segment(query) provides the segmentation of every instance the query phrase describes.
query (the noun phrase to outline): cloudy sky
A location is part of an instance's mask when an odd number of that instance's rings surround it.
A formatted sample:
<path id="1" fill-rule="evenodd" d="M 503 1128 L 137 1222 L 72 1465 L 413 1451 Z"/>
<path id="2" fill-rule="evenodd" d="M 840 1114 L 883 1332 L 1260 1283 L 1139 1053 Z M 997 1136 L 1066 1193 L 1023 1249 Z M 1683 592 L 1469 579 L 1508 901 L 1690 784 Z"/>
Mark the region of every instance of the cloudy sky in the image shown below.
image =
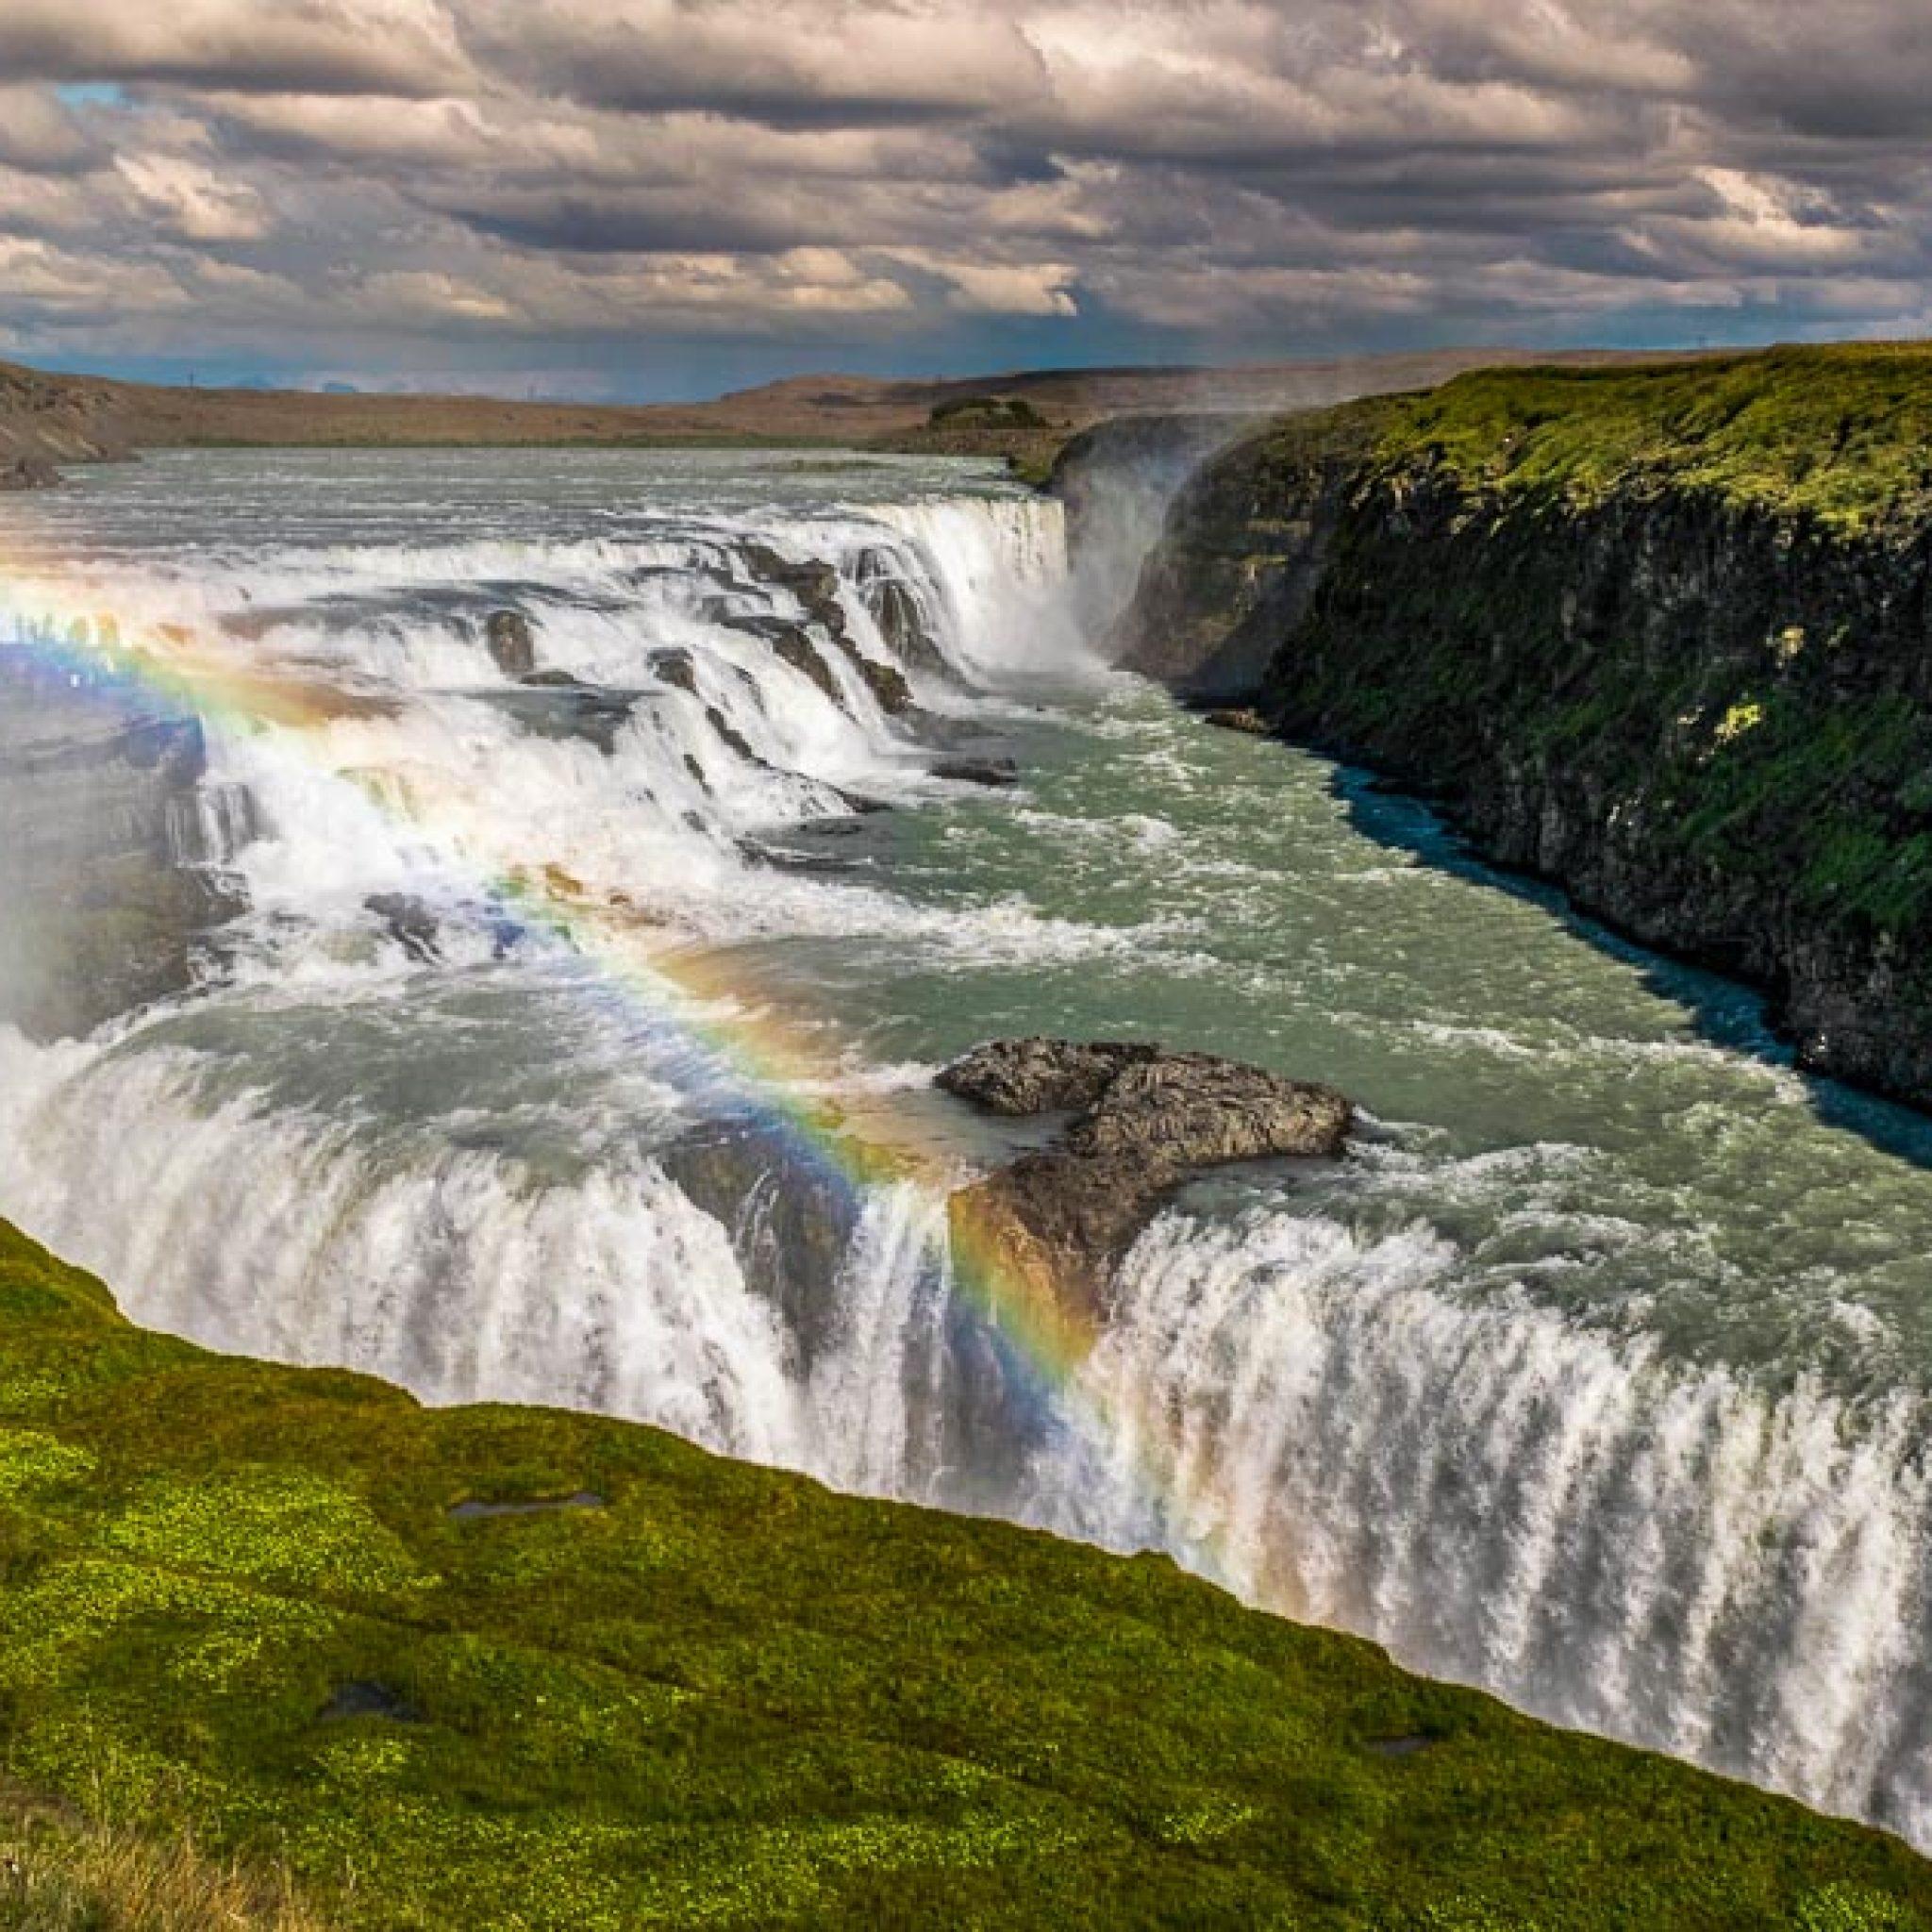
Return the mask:
<path id="1" fill-rule="evenodd" d="M 1642 343 L 1932 332 L 1932 0 L 0 0 L 0 355 L 127 373 L 683 396 L 798 370 L 967 371 L 1025 364 L 1264 358 L 1464 342 Z"/>

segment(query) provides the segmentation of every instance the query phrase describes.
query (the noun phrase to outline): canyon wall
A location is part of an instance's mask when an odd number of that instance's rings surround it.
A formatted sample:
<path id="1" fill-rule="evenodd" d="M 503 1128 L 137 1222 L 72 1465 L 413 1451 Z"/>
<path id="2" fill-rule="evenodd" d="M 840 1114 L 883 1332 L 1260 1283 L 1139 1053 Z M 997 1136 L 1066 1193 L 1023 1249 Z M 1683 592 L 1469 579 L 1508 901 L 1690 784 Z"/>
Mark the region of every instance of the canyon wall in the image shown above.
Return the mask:
<path id="1" fill-rule="evenodd" d="M 1123 661 L 1206 702 L 1251 701 L 1275 730 L 1387 772 L 1438 800 L 1489 857 L 1563 885 L 1579 904 L 1643 941 L 1768 987 L 1805 1064 L 1932 1105 L 1932 516 L 1928 510 L 1932 353 L 1901 350 L 1784 352 L 1665 371 L 1482 374 L 1433 392 L 1291 419 L 1248 439 L 1207 466 L 1178 500 L 1118 634 Z"/>

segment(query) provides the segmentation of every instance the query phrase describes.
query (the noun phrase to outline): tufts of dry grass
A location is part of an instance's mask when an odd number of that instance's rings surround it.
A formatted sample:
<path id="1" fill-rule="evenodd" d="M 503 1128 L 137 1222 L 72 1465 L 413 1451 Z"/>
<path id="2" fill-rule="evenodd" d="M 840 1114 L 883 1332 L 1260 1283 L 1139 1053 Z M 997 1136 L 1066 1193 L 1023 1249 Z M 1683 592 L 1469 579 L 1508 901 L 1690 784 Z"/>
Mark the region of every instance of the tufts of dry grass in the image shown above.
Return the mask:
<path id="1" fill-rule="evenodd" d="M 0 1782 L 0 1932 L 324 1932 L 325 1923 L 299 1898 L 286 1874 L 266 1873 L 206 1854 L 190 1837 L 152 1837 L 125 1825 L 104 1823 Z"/>

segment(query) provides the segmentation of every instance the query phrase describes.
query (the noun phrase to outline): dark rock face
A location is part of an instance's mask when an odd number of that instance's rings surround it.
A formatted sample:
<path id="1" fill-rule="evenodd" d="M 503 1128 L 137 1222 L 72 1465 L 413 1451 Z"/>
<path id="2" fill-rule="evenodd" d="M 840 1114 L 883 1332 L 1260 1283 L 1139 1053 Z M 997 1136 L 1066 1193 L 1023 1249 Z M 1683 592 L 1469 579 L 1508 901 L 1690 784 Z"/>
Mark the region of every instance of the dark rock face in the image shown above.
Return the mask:
<path id="1" fill-rule="evenodd" d="M 762 763 L 749 742 L 729 722 L 721 708 L 716 706 L 708 706 L 706 711 L 707 722 L 717 736 L 735 755 L 751 763 Z"/>
<path id="2" fill-rule="evenodd" d="M 160 709 L 150 694 L 105 675 L 92 679 L 26 652 L 0 648 L 0 1016 L 38 1039 L 75 1035 L 193 985 L 219 929 L 242 908 L 239 896 L 217 868 L 256 828 L 247 796 L 208 791 L 206 745 L 198 720 Z"/>
<path id="3" fill-rule="evenodd" d="M 809 679 L 834 704 L 842 706 L 840 685 L 830 666 L 801 628 L 787 625 L 776 631 L 772 640 L 774 654 Z"/>
<path id="4" fill-rule="evenodd" d="M 889 552 L 874 548 L 859 552 L 854 566 L 854 577 L 859 595 L 898 663 L 951 682 L 955 676 L 935 638 L 933 618 L 924 603 L 921 590 L 899 575 L 896 561 Z"/>
<path id="5" fill-rule="evenodd" d="M 1315 425 L 1270 432 L 1241 443 L 1201 471 L 1175 499 L 1162 541 L 1148 555 L 1132 602 L 1113 627 L 1110 655 L 1124 668 L 1141 672 L 1201 705 L 1237 709 L 1257 694 L 1285 637 L 1304 619 L 1327 573 L 1341 524 L 1356 487 L 1364 452 L 1349 425 Z"/>
<path id="6" fill-rule="evenodd" d="M 910 708 L 913 696 L 910 684 L 898 669 L 866 657 L 853 638 L 839 593 L 840 575 L 836 567 L 821 559 L 793 563 L 766 545 L 754 542 L 743 545 L 740 555 L 758 581 L 788 591 L 802 605 L 808 625 L 817 627 L 853 666 L 883 710 L 893 716 Z M 836 703 L 843 704 L 837 678 L 805 629 L 786 620 L 741 614 L 721 620 L 768 639 L 777 655 L 805 674 Z"/>
<path id="7" fill-rule="evenodd" d="M 1244 418 L 1211 414 L 1153 415 L 1113 417 L 1074 437 L 1058 451 L 1046 487 L 1064 506 L 1074 594 L 1086 634 L 1097 638 L 1108 636 L 1119 618 L 1137 572 L 1156 543 L 1174 496 L 1215 450 L 1233 441 L 1246 425 Z"/>
<path id="8" fill-rule="evenodd" d="M 514 679 L 527 678 L 538 670 L 533 632 L 528 619 L 521 611 L 499 609 L 490 613 L 485 623 L 485 642 L 491 658 L 505 676 Z"/>
<path id="9" fill-rule="evenodd" d="M 937 1084 L 987 1111 L 1008 1117 L 1071 1111 L 1077 1116 L 1052 1148 L 1026 1154 L 952 1198 L 955 1237 L 966 1250 L 993 1258 L 995 1278 L 1024 1283 L 1067 1317 L 1085 1325 L 1105 1322 L 1113 1268 L 1165 1199 L 1191 1177 L 1216 1165 L 1271 1158 L 1336 1158 L 1342 1153 L 1353 1118 L 1351 1104 L 1336 1091 L 1208 1055 L 1170 1051 L 1149 1042 L 1077 1042 L 1035 1038 L 990 1042 L 941 1071 Z"/>
<path id="10" fill-rule="evenodd" d="M 1125 625 L 1141 666 L 1188 693 L 1241 666 L 1257 711 L 1279 732 L 1386 772 L 1435 800 L 1494 859 L 1561 885 L 1582 907 L 1637 940 L 1764 986 L 1804 1064 L 1932 1107 L 1932 531 L 1905 523 L 1860 529 L 1674 487 L 1616 488 L 1595 500 L 1483 492 L 1426 455 L 1380 464 L 1350 442 L 1346 423 L 1263 435 L 1225 453 L 1183 495 Z"/>

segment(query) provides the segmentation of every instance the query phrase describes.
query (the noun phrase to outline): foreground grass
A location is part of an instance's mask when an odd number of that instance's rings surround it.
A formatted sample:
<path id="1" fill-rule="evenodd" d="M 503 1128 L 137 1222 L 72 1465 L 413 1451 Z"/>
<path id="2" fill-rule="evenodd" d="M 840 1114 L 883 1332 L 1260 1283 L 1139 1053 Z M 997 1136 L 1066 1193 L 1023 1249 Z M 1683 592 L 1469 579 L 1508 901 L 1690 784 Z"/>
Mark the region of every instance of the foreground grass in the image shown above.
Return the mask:
<path id="1" fill-rule="evenodd" d="M 0 1932 L 323 1932 L 325 1924 L 297 1895 L 286 1873 L 264 1874 L 236 1861 L 211 1858 L 183 1831 L 158 1840 L 132 1826 L 108 1824 L 71 1806 L 52 1804 L 22 1790 L 0 1786 Z"/>
<path id="2" fill-rule="evenodd" d="M 592 1418 L 500 1407 L 431 1412 L 374 1381 L 218 1357 L 124 1324 L 103 1290 L 0 1225 L 0 1748 L 11 1775 L 46 1803 L 0 1814 L 25 1877 L 0 1875 L 0 1926 L 177 1926 L 167 1901 L 182 1885 L 208 1887 L 204 1923 L 306 1926 L 291 1885 L 330 1924 L 386 1927 L 881 1926 L 1789 1926 L 1813 1932 L 1932 1926 L 1932 1871 L 1895 1841 L 1671 1762 L 1540 1726 L 1476 1694 L 1410 1678 L 1368 1644 L 1252 1613 L 1161 1559 L 1123 1560 L 995 1524 L 838 1497 L 805 1480 L 715 1459 L 659 1433 Z M 453 1504 L 581 1495 L 604 1505 L 459 1518 Z"/>

